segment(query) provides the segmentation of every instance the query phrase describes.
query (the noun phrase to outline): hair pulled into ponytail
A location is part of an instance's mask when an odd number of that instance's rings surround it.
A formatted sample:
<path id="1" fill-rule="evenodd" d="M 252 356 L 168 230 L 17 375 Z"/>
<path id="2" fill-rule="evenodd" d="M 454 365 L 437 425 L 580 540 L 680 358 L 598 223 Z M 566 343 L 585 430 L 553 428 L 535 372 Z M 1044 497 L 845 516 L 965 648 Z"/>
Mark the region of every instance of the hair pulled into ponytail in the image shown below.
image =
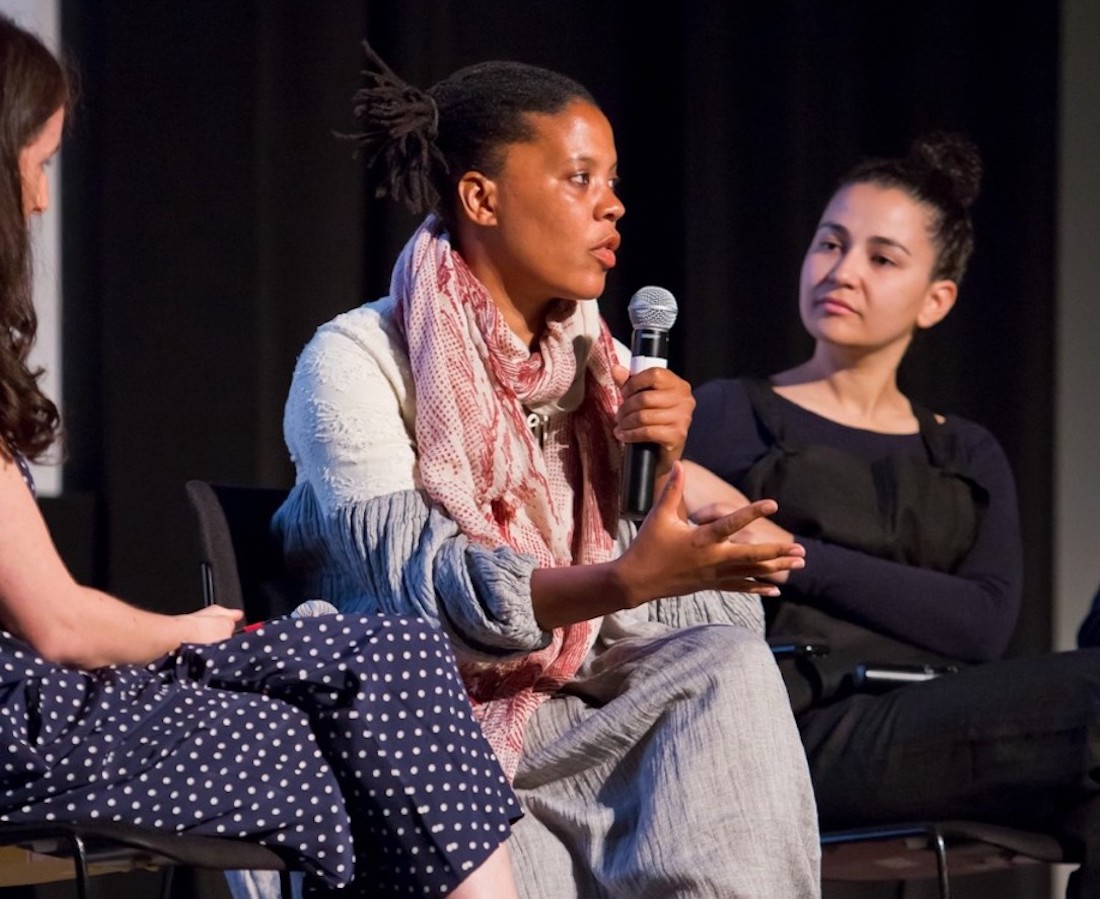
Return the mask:
<path id="1" fill-rule="evenodd" d="M 361 131 L 343 136 L 355 143 L 357 154 L 363 153 L 368 169 L 377 177 L 373 195 L 403 202 L 413 213 L 424 214 L 437 204 L 439 197 L 435 184 L 438 178 L 437 167 L 446 170 L 446 162 L 436 142 L 439 132 L 439 109 L 430 94 L 408 84 L 398 77 L 364 40 L 365 67 L 362 72 L 363 84 L 353 96 L 353 116 Z"/>
<path id="2" fill-rule="evenodd" d="M 399 200 L 415 213 L 437 212 L 450 230 L 455 226 L 458 180 L 473 170 L 490 177 L 498 176 L 508 145 L 534 140 L 537 133 L 530 115 L 560 113 L 570 102 L 579 101 L 599 106 L 587 89 L 566 75 L 522 62 L 500 60 L 483 62 L 460 68 L 424 92 L 402 81 L 364 40 L 365 63 L 362 84 L 353 97 L 353 113 L 359 132 L 342 136 L 353 141 L 365 158 L 376 196 Z"/>

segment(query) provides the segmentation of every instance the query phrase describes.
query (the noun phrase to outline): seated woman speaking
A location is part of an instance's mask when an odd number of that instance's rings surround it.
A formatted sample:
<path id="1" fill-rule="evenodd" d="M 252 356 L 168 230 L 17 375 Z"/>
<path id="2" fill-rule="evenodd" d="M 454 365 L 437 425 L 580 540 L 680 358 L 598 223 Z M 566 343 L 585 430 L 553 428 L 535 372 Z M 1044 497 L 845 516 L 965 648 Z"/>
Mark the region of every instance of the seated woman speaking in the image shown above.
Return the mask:
<path id="1" fill-rule="evenodd" d="M 407 201 L 424 218 L 394 265 L 391 295 L 343 314 L 319 328 L 298 359 L 286 407 L 284 433 L 297 470 L 297 483 L 275 520 L 290 565 L 304 573 L 313 590 L 348 610 L 397 612 L 426 617 L 451 640 L 480 722 L 511 778 L 525 813 L 510 842 L 519 888 L 525 898 L 806 899 L 819 894 L 817 822 L 804 759 L 779 675 L 763 636 L 758 596 L 774 588 L 753 578 L 798 567 L 802 552 L 791 539 L 752 547 L 728 542 L 728 535 L 776 508 L 772 502 L 754 503 L 701 528 L 680 514 L 683 475 L 679 461 L 694 404 L 687 383 L 667 369 L 629 374 L 596 305 L 620 243 L 617 156 L 610 124 L 587 89 L 561 74 L 515 62 L 488 62 L 459 70 L 424 92 L 404 83 L 367 47 L 365 84 L 355 98 L 359 146 L 381 193 Z M 622 443 L 656 442 L 660 496 L 639 530 L 620 520 L 618 502 Z"/>

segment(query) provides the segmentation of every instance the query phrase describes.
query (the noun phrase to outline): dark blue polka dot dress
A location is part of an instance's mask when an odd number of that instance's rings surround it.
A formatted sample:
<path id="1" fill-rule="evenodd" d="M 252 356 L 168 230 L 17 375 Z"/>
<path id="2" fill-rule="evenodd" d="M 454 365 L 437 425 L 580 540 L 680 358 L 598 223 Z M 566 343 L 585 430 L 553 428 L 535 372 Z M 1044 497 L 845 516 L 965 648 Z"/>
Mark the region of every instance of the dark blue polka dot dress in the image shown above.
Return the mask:
<path id="1" fill-rule="evenodd" d="M 147 667 L 126 666 L 79 673 L 46 663 L 17 638 L 0 631 L 0 738 L 8 745 L 0 765 L 0 820 L 13 822 L 94 819 L 128 822 L 166 830 L 243 837 L 281 850 L 312 874 L 306 895 L 323 895 L 357 875 L 338 895 L 445 895 L 505 840 L 519 807 L 473 717 L 444 638 L 427 625 L 390 616 L 334 616 L 286 620 L 215 645 L 191 645 Z"/>
<path id="2" fill-rule="evenodd" d="M 332 615 L 279 621 L 215 645 L 188 644 L 147 666 L 118 666 L 84 673 L 47 663 L 18 638 L 0 630 L 0 771 L 0 820 L 11 822 L 102 819 L 190 833 L 242 837 L 285 852 L 293 865 L 308 871 L 304 893 L 311 896 L 445 895 L 505 840 L 520 808 L 472 714 L 445 638 L 423 623 L 390 616 Z"/>

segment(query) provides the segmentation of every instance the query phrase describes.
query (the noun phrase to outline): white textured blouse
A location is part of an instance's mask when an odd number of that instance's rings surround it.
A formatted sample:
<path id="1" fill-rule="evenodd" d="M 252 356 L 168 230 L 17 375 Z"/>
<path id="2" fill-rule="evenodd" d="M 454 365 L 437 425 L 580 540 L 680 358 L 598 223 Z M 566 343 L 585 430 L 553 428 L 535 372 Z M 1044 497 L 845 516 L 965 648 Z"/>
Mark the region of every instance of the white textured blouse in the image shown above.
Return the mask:
<path id="1" fill-rule="evenodd" d="M 432 504 L 420 488 L 415 435 L 415 387 L 404 342 L 394 321 L 394 302 L 387 298 L 347 311 L 319 328 L 298 358 L 285 410 L 284 434 L 296 471 L 296 486 L 273 522 L 291 566 L 304 576 L 311 595 L 324 597 L 346 611 L 386 611 L 423 616 L 437 622 L 454 637 L 458 651 L 483 660 L 543 648 L 550 637 L 534 620 L 529 583 L 535 560 L 506 547 L 490 549 L 471 543 L 442 509 Z M 612 616 L 618 623 L 651 621 L 673 626 L 719 620 L 763 631 L 762 607 L 754 595 L 707 592 L 658 602 Z M 634 537 L 634 524 L 621 521 L 616 554 Z"/>

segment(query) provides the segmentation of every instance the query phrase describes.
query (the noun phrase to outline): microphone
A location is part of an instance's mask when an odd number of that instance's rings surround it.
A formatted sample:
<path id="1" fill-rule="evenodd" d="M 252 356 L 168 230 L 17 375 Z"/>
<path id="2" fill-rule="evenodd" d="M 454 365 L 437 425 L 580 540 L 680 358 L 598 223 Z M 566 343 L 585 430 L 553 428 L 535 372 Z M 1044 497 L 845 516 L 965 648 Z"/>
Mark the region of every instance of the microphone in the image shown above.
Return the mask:
<path id="1" fill-rule="evenodd" d="M 667 289 L 647 285 L 635 292 L 628 305 L 628 314 L 633 328 L 630 371 L 632 376 L 650 367 L 667 368 L 668 352 L 668 331 L 675 322 L 678 310 L 675 298 Z M 625 448 L 620 494 L 620 509 L 622 516 L 635 521 L 643 520 L 652 507 L 655 477 L 659 448 L 654 443 L 630 443 Z"/>
<path id="2" fill-rule="evenodd" d="M 297 618 L 316 617 L 333 614 L 338 614 L 339 610 L 332 604 L 325 600 L 315 599 L 306 601 L 298 605 L 289 615 L 290 618 Z"/>
<path id="3" fill-rule="evenodd" d="M 268 620 L 253 623 L 245 626 L 242 631 L 248 633 L 258 630 L 275 622 L 289 619 L 315 617 L 332 614 L 337 614 L 339 610 L 332 604 L 324 600 L 315 599 L 303 602 L 296 607 L 288 614 Z"/>

